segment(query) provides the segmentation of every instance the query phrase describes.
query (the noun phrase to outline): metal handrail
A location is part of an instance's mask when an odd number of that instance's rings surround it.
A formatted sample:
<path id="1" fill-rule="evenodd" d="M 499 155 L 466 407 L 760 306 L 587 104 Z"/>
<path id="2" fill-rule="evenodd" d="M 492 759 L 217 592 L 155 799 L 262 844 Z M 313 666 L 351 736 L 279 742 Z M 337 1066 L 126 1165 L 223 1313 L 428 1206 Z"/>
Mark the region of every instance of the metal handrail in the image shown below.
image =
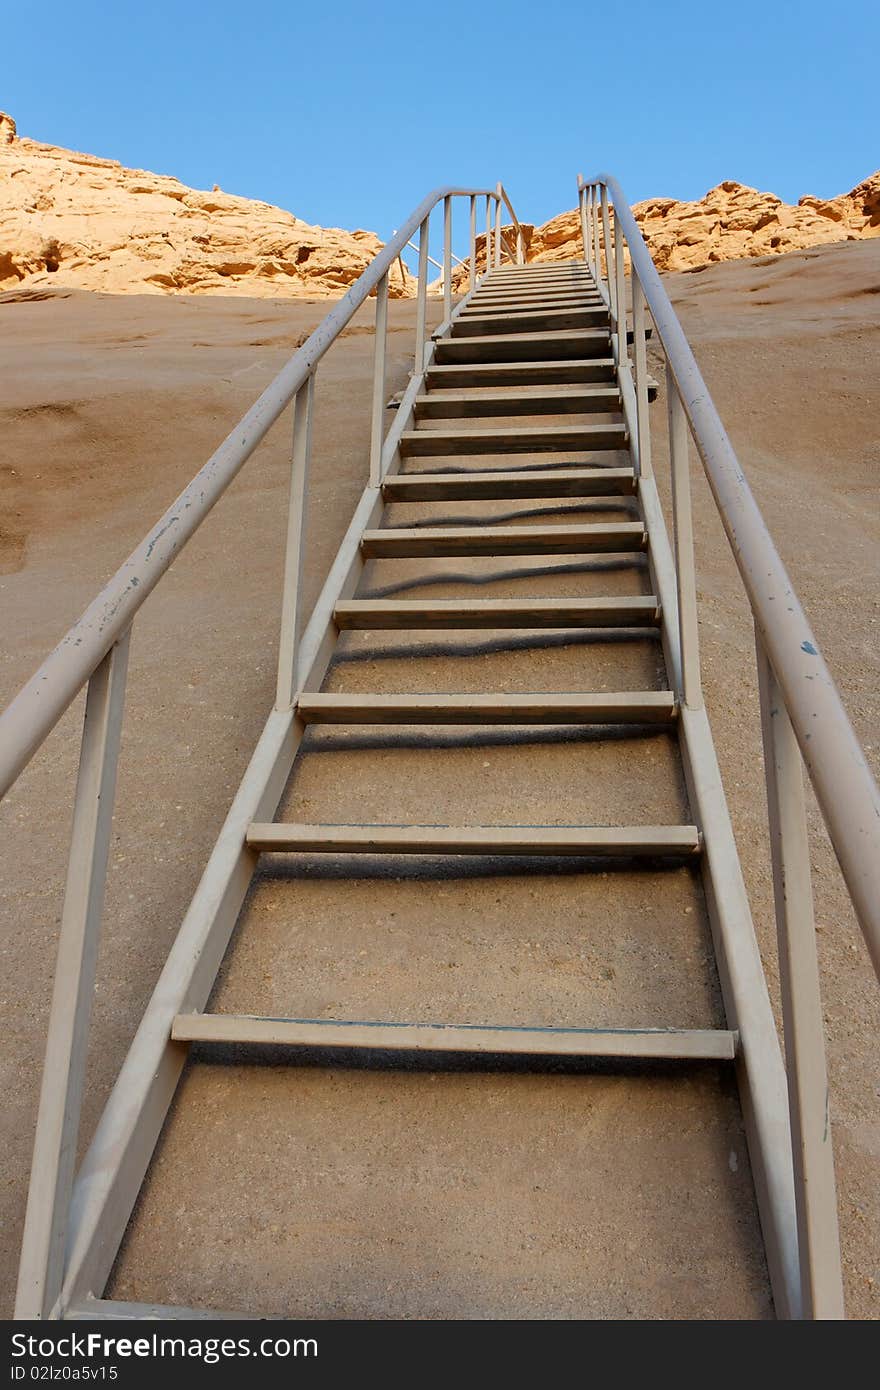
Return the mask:
<path id="1" fill-rule="evenodd" d="M 266 725 L 292 718 L 301 652 L 302 561 L 304 549 L 316 373 L 320 360 L 373 291 L 376 299 L 369 476 L 364 498 L 378 506 L 382 482 L 400 431 L 399 417 L 384 436 L 390 270 L 415 231 L 420 231 L 414 367 L 406 399 L 413 399 L 434 349 L 426 339 L 427 252 L 431 211 L 442 201 L 444 231 L 443 288 L 445 322 L 452 321 L 452 199 L 465 196 L 470 204 L 470 288 L 477 286 L 476 200 L 485 196 L 487 221 L 484 274 L 502 262 L 500 227 L 503 192 L 499 184 L 495 190 L 440 188 L 424 199 L 266 389 L 0 717 L 0 796 L 7 790 L 83 687 L 87 688 L 68 867 L 19 1274 L 16 1317 L 53 1317 L 63 1284 L 88 1034 L 110 841 L 131 627 L 143 603 L 280 415 L 292 404 L 291 472 L 275 708 Z M 496 231 L 494 249 L 487 234 L 494 202 Z"/>
<path id="2" fill-rule="evenodd" d="M 691 349 L 618 181 L 607 173 L 579 181 L 579 189 L 602 186 L 611 194 L 615 216 L 624 232 L 632 265 L 644 292 L 658 338 L 663 346 L 686 416 L 773 670 L 782 690 L 797 740 L 878 977 L 880 973 L 880 794 L 813 633 L 703 379 Z"/>
<path id="3" fill-rule="evenodd" d="M 667 409 L 675 562 L 660 579 L 662 517 L 651 541 L 662 599 L 664 638 L 681 711 L 682 748 L 700 812 L 700 776 L 719 789 L 717 766 L 698 745 L 700 727 L 707 731 L 701 682 L 688 437 L 693 438 L 736 561 L 753 614 L 785 1051 L 790 1166 L 787 1179 L 778 1156 L 773 1159 L 776 1199 L 766 1207 L 767 1248 L 788 1313 L 817 1319 L 845 1316 L 834 1168 L 828 1108 L 828 1082 L 802 765 L 806 766 L 874 965 L 880 976 L 880 796 L 828 670 L 703 380 L 693 354 L 620 185 L 609 174 L 577 179 L 583 254 L 608 309 L 623 411 L 646 519 L 660 512 L 652 466 L 648 403 L 645 311 L 649 309 L 666 363 Z M 771 1100 L 761 1123 L 755 1122 L 756 1075 L 775 1065 L 764 1027 L 753 1017 L 743 1035 L 743 1065 L 747 1079 L 758 1169 L 764 1166 L 777 1105 Z M 728 891 L 736 853 L 731 834 L 726 849 L 714 850 L 716 866 Z M 726 906 L 719 900 L 709 836 L 706 869 L 717 916 L 722 920 Z M 630 258 L 633 363 L 628 350 L 625 252 Z M 792 1271 L 788 1191 L 794 1202 L 796 1275 Z"/>
<path id="4" fill-rule="evenodd" d="M 0 796 L 4 795 L 133 619 L 167 569 L 216 504 L 260 442 L 290 403 L 355 313 L 380 284 L 405 247 L 438 203 L 460 196 L 510 203 L 500 184 L 494 189 L 441 187 L 428 194 L 277 375 L 118 570 L 0 716 Z"/>
<path id="5" fill-rule="evenodd" d="M 524 255 L 525 248 L 523 232 L 515 211 L 503 185 L 499 183 L 496 191 L 504 205 L 506 206 L 511 217 L 511 221 L 516 233 L 516 253 L 517 259 L 521 261 Z"/>

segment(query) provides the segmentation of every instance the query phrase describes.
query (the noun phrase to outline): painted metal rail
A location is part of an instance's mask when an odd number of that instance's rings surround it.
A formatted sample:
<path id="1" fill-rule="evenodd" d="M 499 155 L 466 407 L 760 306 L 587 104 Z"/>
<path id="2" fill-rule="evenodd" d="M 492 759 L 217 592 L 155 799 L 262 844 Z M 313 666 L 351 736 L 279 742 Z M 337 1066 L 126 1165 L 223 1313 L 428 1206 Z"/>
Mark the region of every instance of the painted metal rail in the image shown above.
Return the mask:
<path id="1" fill-rule="evenodd" d="M 812 1318 L 844 1315 L 834 1173 L 829 1123 L 826 1064 L 801 761 L 806 767 L 874 966 L 880 977 L 880 794 L 813 633 L 777 551 L 620 185 L 609 173 L 577 179 L 583 252 L 609 307 L 623 399 L 637 443 L 637 466 L 643 480 L 651 475 L 645 331 L 647 309 L 666 360 L 668 431 L 676 560 L 680 669 L 678 673 L 683 725 L 702 708 L 688 446 L 688 435 L 694 440 L 741 576 L 754 619 L 782 1000 L 797 1215 L 802 1314 Z M 627 361 L 627 259 L 633 324 L 633 367 Z"/>
<path id="2" fill-rule="evenodd" d="M 128 649 L 132 623 L 144 602 L 291 401 L 294 408 L 291 487 L 276 706 L 290 716 L 296 687 L 295 672 L 300 645 L 301 573 L 315 374 L 323 356 L 371 293 L 377 295 L 370 467 L 371 488 L 379 488 L 383 444 L 389 272 L 415 233 L 420 237 L 414 380 L 421 381 L 426 347 L 427 272 L 430 216 L 440 204 L 443 210 L 443 318 L 452 315 L 452 218 L 455 199 L 468 202 L 472 288 L 478 279 L 476 221 L 477 199 L 485 199 L 486 229 L 482 274 L 501 264 L 506 245 L 501 234 L 505 207 L 517 228 L 517 259 L 522 260 L 524 240 L 508 197 L 500 182 L 494 189 L 439 188 L 424 199 L 266 389 L 0 716 L 0 796 L 5 794 L 84 686 L 88 685 L 66 887 L 35 1142 L 16 1309 L 19 1317 L 50 1317 L 60 1294 L 64 1271 L 91 1006 L 93 996 L 124 703 Z"/>

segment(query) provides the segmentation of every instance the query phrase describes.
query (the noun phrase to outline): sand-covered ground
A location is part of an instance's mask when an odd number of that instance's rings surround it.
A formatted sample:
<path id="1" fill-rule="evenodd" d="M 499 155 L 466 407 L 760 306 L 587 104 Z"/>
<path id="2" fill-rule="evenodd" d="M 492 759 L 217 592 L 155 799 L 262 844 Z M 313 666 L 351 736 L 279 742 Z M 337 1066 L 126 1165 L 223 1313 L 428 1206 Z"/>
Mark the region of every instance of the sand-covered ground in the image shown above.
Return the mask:
<path id="1" fill-rule="evenodd" d="M 323 313 L 327 305 L 270 301 L 117 297 L 72 293 L 0 296 L 0 414 L 4 508 L 0 521 L 1 698 L 4 704 Z M 147 604 L 136 624 L 83 1132 L 91 1132 L 272 700 L 289 427 L 280 424 Z M 857 732 L 876 760 L 880 653 L 877 486 L 880 457 L 880 244 L 867 241 L 730 264 L 666 279 L 720 411 L 848 705 Z M 74 708 L 0 808 L 3 852 L 3 1126 L 0 1310 L 11 1308 L 52 974 L 81 708 Z M 880 1166 L 878 997 L 870 965 L 817 817 L 813 814 L 815 879 L 848 1310 L 852 1317 L 877 1317 Z M 771 987 L 776 983 L 751 626 L 736 572 L 705 483 L 695 472 L 701 631 L 708 703 Z M 319 372 L 307 592 L 314 599 L 366 476 L 372 337 L 368 312 L 350 327 Z M 515 1315 L 540 1304 L 542 1267 L 563 1286 L 567 1257 L 549 1245 L 542 1255 L 499 1239 L 495 1254 L 512 1265 L 521 1259 L 539 1284 L 521 1283 L 508 1305 Z M 391 305 L 393 386 L 403 384 L 412 348 L 413 304 Z M 564 1231 L 580 1200 L 576 1182 L 561 1197 L 578 1155 L 562 1148 L 546 1165 L 558 1167 L 553 1230 Z M 556 1121 L 533 1107 L 521 1143 L 542 1145 Z M 637 1162 L 651 1161 L 622 1113 L 621 1132 Z M 531 980 L 528 952 L 517 966 L 524 996 L 547 979 Z M 549 1312 L 569 1317 L 576 1304 L 560 1291 Z M 239 1127 L 259 1127 L 259 1090 Z M 639 1230 L 632 1230 L 629 1259 L 638 1264 Z M 430 1104 L 442 1122 L 444 1095 L 435 1090 Z M 416 1125 L 424 1117 L 406 1112 L 397 1124 Z"/>

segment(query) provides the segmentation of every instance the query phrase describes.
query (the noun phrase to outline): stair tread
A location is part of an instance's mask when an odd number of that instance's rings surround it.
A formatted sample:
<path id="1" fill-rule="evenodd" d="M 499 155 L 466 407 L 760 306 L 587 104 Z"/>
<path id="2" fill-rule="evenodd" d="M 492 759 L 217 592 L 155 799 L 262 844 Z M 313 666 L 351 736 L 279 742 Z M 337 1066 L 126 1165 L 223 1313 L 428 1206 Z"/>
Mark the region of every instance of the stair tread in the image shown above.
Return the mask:
<path id="1" fill-rule="evenodd" d="M 630 1057 L 694 1060 L 735 1060 L 738 1042 L 737 1032 L 725 1029 L 635 1028 L 594 1028 L 512 1025 L 494 1025 L 285 1018 L 252 1015 L 207 1013 L 176 1015 L 170 1035 L 176 1041 L 267 1045 L 350 1047 L 402 1051 L 419 1050 L 464 1053 L 625 1058 Z"/>
<path id="2" fill-rule="evenodd" d="M 403 455 L 428 455 L 466 453 L 470 450 L 493 453 L 524 452 L 533 451 L 536 445 L 557 451 L 585 447 L 589 449 L 621 449 L 626 447 L 627 431 L 624 422 L 511 426 L 490 425 L 480 428 L 469 426 L 456 429 L 439 428 L 405 431 L 401 434 L 399 447 Z"/>
<path id="3" fill-rule="evenodd" d="M 539 331 L 516 334 L 486 334 L 479 337 L 475 335 L 468 337 L 466 342 L 471 347 L 475 342 L 498 343 L 512 341 L 518 345 L 531 342 L 592 341 L 610 338 L 608 330 L 604 328 L 583 328 L 569 330 L 551 329 L 544 332 Z M 454 344 L 461 345 L 465 340 L 441 337 L 437 341 L 438 348 L 444 348 Z"/>
<path id="4" fill-rule="evenodd" d="M 514 294 L 479 290 L 462 310 L 462 314 L 478 312 L 549 308 L 605 307 L 605 301 L 596 293 L 577 290 L 554 289 L 546 290 L 523 291 Z"/>
<path id="5" fill-rule="evenodd" d="M 448 629 L 525 627 L 556 628 L 603 626 L 654 626 L 659 620 L 659 603 L 653 595 L 558 600 L 534 599 L 466 599 L 446 600 L 352 599 L 338 602 L 334 611 L 334 620 L 341 629 L 368 628 L 405 629 L 444 628 Z"/>
<path id="6" fill-rule="evenodd" d="M 607 855 L 626 857 L 696 856 L 701 850 L 701 839 L 697 827 L 688 825 L 588 826 L 505 825 L 481 826 L 290 823 L 253 823 L 247 833 L 247 845 L 261 852 L 369 853 L 482 855 L 603 857 Z"/>
<path id="7" fill-rule="evenodd" d="M 610 355 L 606 358 L 598 358 L 570 359 L 562 363 L 546 359 L 524 360 L 508 363 L 474 363 L 465 369 L 479 375 L 498 370 L 510 375 L 531 370 L 548 372 L 563 367 L 567 370 L 574 370 L 578 368 L 593 370 L 602 367 L 615 368 L 614 360 Z M 427 376 L 437 375 L 446 376 L 462 372 L 463 368 L 455 364 L 445 364 L 434 362 L 425 371 Z M 438 340 L 438 345 L 448 340 Z"/>
<path id="8" fill-rule="evenodd" d="M 671 723 L 677 716 L 676 700 L 672 690 L 627 692 L 562 692 L 453 694 L 445 693 L 404 694 L 348 694 L 333 692 L 302 692 L 297 701 L 298 714 L 307 722 L 338 723 L 517 724 L 602 723 Z"/>
<path id="9" fill-rule="evenodd" d="M 533 384 L 545 387 L 552 384 L 616 383 L 613 358 L 597 355 L 593 357 L 554 358 L 510 360 L 506 361 L 434 362 L 426 369 L 426 383 L 432 392 L 439 383 L 448 389 L 495 385 L 508 387 L 519 384 Z"/>
<path id="10" fill-rule="evenodd" d="M 480 332 L 494 329 L 528 331 L 539 324 L 546 324 L 549 328 L 577 327 L 584 324 L 608 322 L 609 312 L 604 304 L 591 307 L 572 307 L 559 308 L 544 306 L 537 308 L 519 308 L 502 311 L 476 308 L 463 310 L 453 326 L 453 337 L 478 336 Z"/>
<path id="11" fill-rule="evenodd" d="M 532 470 L 456 473 L 411 473 L 394 475 L 383 482 L 383 493 L 387 501 L 406 501 L 571 497 L 635 493 L 636 482 L 632 468 L 607 468 L 597 467 L 538 471 Z"/>
<path id="12" fill-rule="evenodd" d="M 556 306 L 547 304 L 530 305 L 499 309 L 490 306 L 480 307 L 477 301 L 471 301 L 462 310 L 456 322 L 456 327 L 465 316 L 473 318 L 521 319 L 542 318 L 560 319 L 583 312 L 585 316 L 593 315 L 594 311 L 598 313 L 607 312 L 606 306 L 601 302 L 597 305 Z"/>
<path id="13" fill-rule="evenodd" d="M 433 388 L 430 392 L 419 395 L 415 400 L 416 409 L 437 399 L 445 402 L 494 401 L 507 404 L 518 400 L 599 399 L 612 395 L 619 399 L 619 391 L 615 384 L 560 383 L 545 385 L 522 385 L 510 388 L 477 387 L 472 390 L 449 388 Z"/>
<path id="14" fill-rule="evenodd" d="M 377 558 L 435 555 L 568 554 L 581 552 L 643 550 L 647 543 L 647 532 L 643 522 L 609 522 L 532 526 L 526 525 L 428 526 L 366 529 L 361 538 L 363 554 Z"/>

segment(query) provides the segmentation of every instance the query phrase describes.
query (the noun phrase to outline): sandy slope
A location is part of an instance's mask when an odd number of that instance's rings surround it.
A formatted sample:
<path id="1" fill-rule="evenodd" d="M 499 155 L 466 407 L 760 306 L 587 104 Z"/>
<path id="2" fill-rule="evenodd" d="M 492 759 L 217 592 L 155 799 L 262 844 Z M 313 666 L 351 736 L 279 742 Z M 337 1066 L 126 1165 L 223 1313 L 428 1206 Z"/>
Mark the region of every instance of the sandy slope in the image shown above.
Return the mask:
<path id="1" fill-rule="evenodd" d="M 0 302 L 0 406 L 6 449 L 2 567 L 2 699 L 20 683 L 324 310 L 318 304 L 120 297 L 73 294 Z M 270 703 L 288 430 L 277 428 L 139 618 L 135 640 L 85 1122 L 91 1131 Z M 877 511 L 880 246 L 866 242 L 725 265 L 667 281 L 744 465 L 848 703 L 857 730 L 876 758 L 878 659 Z M 69 715 L 2 807 L 5 1013 L 2 1298 L 8 1308 L 14 1280 L 51 977 L 76 749 L 76 713 Z M 832 855 L 816 826 L 816 884 L 849 1314 L 878 1316 L 877 993 L 856 926 L 845 907 Z M 775 980 L 750 626 L 734 569 L 704 484 L 697 485 L 702 638 L 708 700 L 770 979 Z M 314 597 L 365 476 L 371 342 L 368 314 L 351 327 L 319 376 L 309 593 Z M 570 1315 L 573 1294 L 560 1292 L 579 1255 L 565 1246 L 566 1217 L 576 1220 L 578 1195 L 563 1196 L 578 1150 L 550 1149 L 556 1120 L 532 1104 L 513 1140 L 524 1149 L 540 1143 L 552 1187 L 545 1265 L 553 1270 L 556 1315 Z M 402 382 L 411 350 L 412 304 L 392 306 L 393 373 Z M 539 954 L 517 957 L 520 983 L 550 1006 L 553 980 Z M 760 1272 L 752 1267 L 731 1313 L 763 1306 Z M 220 1121 L 237 1083 L 212 1096 L 207 1133 L 224 1143 Z M 495 981 L 492 947 L 473 928 L 473 968 Z M 520 1246 L 499 1237 L 491 1252 L 511 1269 L 524 1259 Z M 628 1152 L 638 1164 L 651 1164 L 640 1134 L 625 1129 Z M 514 1310 L 543 1295 L 522 1285 L 508 1290 Z M 505 1113 L 520 1093 L 495 1086 L 492 1103 Z M 663 998 L 667 977 L 658 957 L 650 988 Z M 320 944 L 304 937 L 299 953 L 306 966 Z M 430 1114 L 443 1125 L 444 1094 L 434 1094 Z M 242 1124 L 257 1133 L 264 1120 L 258 1105 Z M 317 1163 L 321 1156 L 321 1127 L 308 1136 Z M 390 901 L 369 896 L 378 921 Z M 735 1239 L 735 1219 L 711 1208 Z M 332 1144 L 345 1145 L 333 1118 Z M 365 1161 L 382 1165 L 381 1145 Z M 670 1136 L 666 1162 L 677 1162 Z M 210 1169 L 221 1183 L 226 1164 Z"/>

